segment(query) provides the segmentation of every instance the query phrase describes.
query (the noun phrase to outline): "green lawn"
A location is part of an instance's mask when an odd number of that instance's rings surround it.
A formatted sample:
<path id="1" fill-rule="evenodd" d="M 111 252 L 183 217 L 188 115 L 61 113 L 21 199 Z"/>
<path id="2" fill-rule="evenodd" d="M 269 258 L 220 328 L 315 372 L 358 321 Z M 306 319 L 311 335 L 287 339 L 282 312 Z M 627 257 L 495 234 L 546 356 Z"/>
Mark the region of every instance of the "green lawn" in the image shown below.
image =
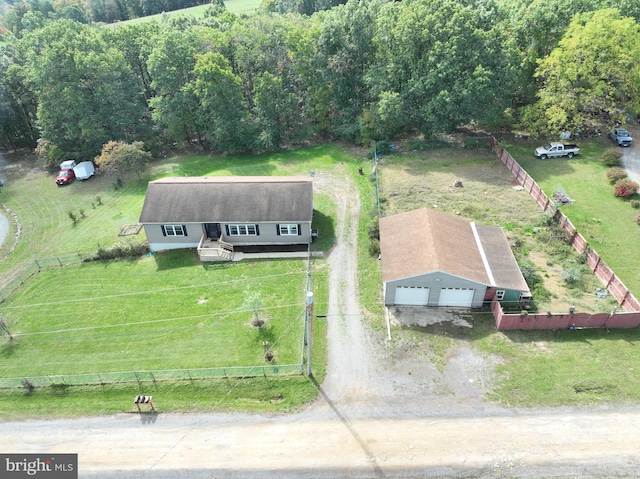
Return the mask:
<path id="1" fill-rule="evenodd" d="M 135 260 L 87 263 L 56 269 L 46 269 L 32 278 L 7 301 L 0 305 L 0 312 L 19 336 L 13 344 L 5 344 L 0 352 L 0 377 L 75 374 L 93 372 L 265 365 L 263 343 L 266 339 L 275 352 L 275 364 L 300 364 L 303 352 L 303 331 L 307 262 L 301 260 L 273 261 L 263 260 L 224 264 L 199 264 L 193 251 L 160 253 Z M 0 266 L 5 280 L 33 259 L 94 251 L 100 245 L 106 247 L 123 240 L 116 236 L 123 224 L 136 223 L 148 180 L 164 176 L 205 175 L 294 175 L 326 170 L 339 174 L 354 174 L 356 161 L 348 152 L 333 146 L 321 146 L 267 155 L 238 157 L 180 156 L 154 163 L 144 179 L 131 178 L 121 188 L 115 189 L 108 178 L 98 177 L 61 188 L 55 186 L 52 175 L 38 170 L 34 160 L 10 158 L 2 200 L 20 221 L 18 245 L 8 239 L 0 253 L 10 254 Z M 59 387 L 0 391 L 4 417 L 39 415 L 44 402 L 59 415 L 122 411 L 122 391 L 127 391 L 125 407 L 130 408 L 129 394 L 158 390 L 166 410 L 291 410 L 317 396 L 317 383 L 302 376 L 175 382 L 110 385 L 99 387 Z M 314 226 L 322 233 L 313 250 L 329 249 L 334 242 L 335 206 L 326 195 L 316 195 Z M 328 284 L 327 265 L 323 259 L 313 259 L 311 266 L 316 315 L 326 314 Z M 313 374 L 320 382 L 324 376 L 326 357 L 326 321 L 319 317 L 314 326 Z M 250 326 L 256 294 L 260 305 L 259 317 L 267 322 L 261 330 Z M 73 225 L 67 211 L 81 212 L 81 219 Z M 104 399 L 96 411 L 92 397 L 97 393 Z M 128 241 L 142 241 L 144 237 L 132 237 Z"/>
<path id="2" fill-rule="evenodd" d="M 495 331 L 495 326 L 486 315 L 478 314 L 474 316 L 474 328 L 467 333 L 476 347 L 491 357 L 500 358 L 496 365 L 496 380 L 489 395 L 495 401 L 509 406 L 528 407 L 542 406 L 551 407 L 559 406 L 630 405 L 640 403 L 640 329 L 622 330 L 591 329 L 575 331 Z"/>
<path id="3" fill-rule="evenodd" d="M 303 260 L 263 260 L 214 265 L 200 264 L 194 251 L 161 253 L 134 261 L 95 262 L 55 269 L 47 269 L 36 275 L 0 307 L 1 314 L 11 324 L 18 339 L 6 349 L 5 360 L 0 363 L 0 377 L 17 377 L 109 372 L 265 365 L 262 341 L 268 341 L 275 354 L 277 364 L 301 364 L 307 261 Z M 254 303 L 258 308 L 258 316 L 266 322 L 262 328 L 251 327 Z"/>
<path id="4" fill-rule="evenodd" d="M 124 224 L 137 224 L 148 181 L 166 176 L 247 175 L 307 175 L 312 171 L 340 169 L 350 173 L 346 166 L 356 161 L 351 155 L 336 146 L 320 146 L 265 155 L 230 157 L 214 157 L 203 155 L 184 155 L 167 158 L 153 163 L 147 175 L 140 180 L 133 176 L 119 189 L 114 189 L 109 178 L 101 176 L 62 187 L 55 186 L 55 173 L 42 172 L 35 158 L 5 156 L 9 163 L 6 169 L 7 183 L 2 189 L 2 203 L 10 208 L 20 224 L 19 240 L 13 252 L 15 233 L 0 247 L 0 277 L 6 278 L 36 258 L 48 258 L 73 254 L 95 252 L 98 246 L 107 247 L 124 240 L 139 241 L 146 239 L 143 232 L 138 236 L 123 238 L 117 236 Z M 318 220 L 325 231 L 331 231 L 329 215 L 321 211 Z M 71 211 L 81 217 L 74 225 L 67 214 Z M 332 242 L 331 236 L 325 233 L 320 240 Z M 322 207 L 329 207 L 329 202 L 319 203 Z M 328 248 L 327 242 L 320 245 Z M 12 234 L 16 230 L 12 224 Z"/>
<path id="5" fill-rule="evenodd" d="M 562 207 L 563 212 L 586 239 L 591 246 L 622 280 L 636 297 L 640 297 L 640 276 L 636 275 L 640 261 L 635 253 L 640 239 L 640 228 L 636 221 L 638 210 L 632 208 L 628 200 L 617 198 L 613 195 L 613 188 L 606 176 L 608 168 L 601 160 L 602 154 L 607 148 L 612 148 L 611 144 L 601 139 L 580 142 L 581 154 L 569 160 L 565 158 L 560 159 L 538 160 L 533 155 L 533 149 L 543 143 L 530 141 L 505 141 L 503 145 L 520 164 L 536 181 L 549 197 L 556 191 L 563 191 L 575 200 L 574 205 Z"/>
<path id="6" fill-rule="evenodd" d="M 173 253 L 124 262 L 84 264 L 76 267 L 44 271 L 0 309 L 23 333 L 42 332 L 48 317 L 50 334 L 25 336 L 31 342 L 2 349 L 0 367 L 11 369 L 15 359 L 25 371 L 58 371 L 57 364 L 78 372 L 96 369 L 61 352 L 64 343 L 89 352 L 95 363 L 113 370 L 160 367 L 167 364 L 194 365 L 188 346 L 192 342 L 194 356 L 206 356 L 205 368 L 216 364 L 221 354 L 208 346 L 217 344 L 232 361 L 235 354 L 222 338 L 205 336 L 229 325 L 220 320 L 219 308 L 238 324 L 225 334 L 237 334 L 234 344 L 243 344 L 254 360 L 261 361 L 256 332 L 247 325 L 251 311 L 243 307 L 250 283 L 286 266 L 271 262 L 241 263 L 228 267 L 199 265 L 188 253 Z M 238 157 L 182 156 L 155 162 L 143 182 L 133 178 L 116 191 L 104 177 L 62 188 L 55 187 L 53 177 L 11 161 L 1 200 L 17 215 L 22 227 L 17 248 L 0 266 L 5 275 L 35 257 L 94 251 L 98 244 L 108 246 L 120 240 L 115 236 L 122 224 L 137 222 L 147 180 L 170 175 L 287 175 L 326 171 L 353 176 L 360 191 L 362 212 L 359 222 L 359 276 L 360 298 L 366 318 L 380 334 L 386 334 L 380 294 L 381 282 L 378 257 L 369 251 L 369 230 L 377 215 L 373 177 L 356 175 L 358 165 L 371 172 L 371 165 L 336 146 L 325 145 L 268 155 Z M 603 330 L 498 332 L 489 311 L 476 311 L 472 329 L 454 327 L 448 332 L 427 329 L 394 329 L 391 348 L 416 342 L 442 368 L 461 343 L 470 341 L 482 353 L 495 358 L 496 369 L 491 398 L 513 406 L 623 404 L 640 402 L 638 330 L 609 331 Z M 303 376 L 128 384 L 86 387 L 0 391 L 3 406 L 0 418 L 87 414 L 134 410 L 130 399 L 137 393 L 153 394 L 161 411 L 293 410 L 317 396 L 316 383 Z M 504 182 L 503 195 L 515 195 L 500 163 L 486 151 L 440 150 L 420 154 L 388 155 L 380 167 L 383 213 L 440 202 L 438 207 L 512 229 L 525 219 L 506 223 L 505 208 L 486 207 L 477 198 L 494 194 L 495 185 L 483 190 L 482 182 Z M 591 226 L 597 236 L 618 213 L 629 214 L 635 228 L 635 210 L 612 195 L 597 157 L 606 148 L 602 142 L 584 143 L 584 155 L 572 159 L 540 161 L 528 157 L 534 143 L 505 145 L 548 192 L 559 186 L 577 201 L 574 206 L 563 209 L 585 236 Z M 313 224 L 321 231 L 318 249 L 330 248 L 335 230 L 335 204 L 320 193 L 314 197 L 317 214 Z M 315 318 L 313 374 L 321 381 L 326 370 L 325 318 Z M 316 314 L 325 315 L 327 300 L 327 264 L 322 260 L 312 261 Z M 273 319 L 288 296 L 275 285 L 259 289 L 265 301 L 264 316 Z M 123 340 L 130 350 L 162 348 L 140 365 L 139 358 L 114 346 Z M 450 188 L 453 176 L 461 176 L 471 200 L 465 205 L 463 193 Z M 287 264 L 296 270 L 285 276 L 289 290 L 305 268 L 296 261 Z M 68 291 L 91 289 L 87 300 L 67 301 Z M 86 215 L 74 227 L 66 211 L 83 207 Z M 406 185 L 384 185 L 392 170 L 407 179 Z M 616 236 L 616 242 L 635 241 L 636 228 Z M 96 316 L 87 329 L 71 332 L 80 320 Z M 241 288 L 226 283 L 227 273 L 243 279 Z M 610 265 L 612 248 L 594 246 Z M 585 212 L 585 229 L 570 213 Z M 217 288 L 225 288 L 225 304 L 220 306 Z M 106 350 L 95 353 L 95 340 L 107 345 Z M 442 192 L 435 188 L 438 181 L 447 186 Z M 624 269 L 613 268 L 626 281 Z M 287 321 L 274 319 L 274 329 Z M 607 237 L 602 246 L 609 246 L 614 237 Z M 126 284 L 135 273 L 136 285 Z M 606 201 L 611 209 L 597 209 Z M 0 252 L 6 254 L 10 248 L 5 244 Z M 299 314 L 299 308 L 282 316 Z M 278 349 L 277 362 L 285 360 Z M 226 278 L 222 286 L 215 276 Z M 300 353 L 300 342 L 292 348 Z"/>
<path id="7" fill-rule="evenodd" d="M 205 4 L 179 10 L 142 17 L 117 23 L 112 25 L 128 25 L 141 22 L 166 19 L 181 16 L 200 18 L 204 17 L 205 12 L 210 6 L 210 4 Z M 224 2 L 226 9 L 230 12 L 235 14 L 250 13 L 255 11 L 260 8 L 263 0 L 228 0 Z"/>

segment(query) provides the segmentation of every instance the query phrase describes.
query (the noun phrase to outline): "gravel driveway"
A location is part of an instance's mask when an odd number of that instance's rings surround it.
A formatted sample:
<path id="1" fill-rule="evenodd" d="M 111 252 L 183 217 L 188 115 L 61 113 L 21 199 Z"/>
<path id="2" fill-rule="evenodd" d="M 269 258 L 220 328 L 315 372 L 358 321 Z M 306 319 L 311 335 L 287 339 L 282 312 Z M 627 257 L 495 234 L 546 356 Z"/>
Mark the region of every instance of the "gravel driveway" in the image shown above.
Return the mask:
<path id="1" fill-rule="evenodd" d="M 361 320 L 357 291 L 357 221 L 360 203 L 358 192 L 341 166 L 330 172 L 317 172 L 314 182 L 318 192 L 332 196 L 337 204 L 337 243 L 327 258 L 331 269 L 328 326 L 329 359 L 326 379 L 320 387 L 320 398 L 302 411 L 286 415 L 210 414 L 127 414 L 66 420 L 13 421 L 0 424 L 0 450 L 6 453 L 78 453 L 80 478 L 344 478 L 418 477 L 423 478 L 578 478 L 638 477 L 637 466 L 640 462 L 640 409 L 572 409 L 517 410 L 501 408 L 484 401 L 483 377 L 492 366 L 463 343 L 450 355 L 442 372 L 418 349 L 388 343 L 384 334 L 371 331 Z M 458 317 L 460 327 L 471 327 Z"/>
<path id="2" fill-rule="evenodd" d="M 622 165 L 627 172 L 630 179 L 639 184 L 640 184 L 640 125 L 636 122 L 631 122 L 626 126 L 633 140 L 632 147 L 619 148 L 623 154 L 622 161 Z"/>
<path id="3" fill-rule="evenodd" d="M 0 208 L 0 247 L 6 239 L 9 229 L 9 223 L 7 218 L 3 212 Z M 0 152 L 0 181 L 4 181 L 4 171 L 7 163 L 1 152 Z M 0 186 L 0 194 L 2 193 L 2 189 Z M 0 205 L 2 199 L 0 195 Z"/>

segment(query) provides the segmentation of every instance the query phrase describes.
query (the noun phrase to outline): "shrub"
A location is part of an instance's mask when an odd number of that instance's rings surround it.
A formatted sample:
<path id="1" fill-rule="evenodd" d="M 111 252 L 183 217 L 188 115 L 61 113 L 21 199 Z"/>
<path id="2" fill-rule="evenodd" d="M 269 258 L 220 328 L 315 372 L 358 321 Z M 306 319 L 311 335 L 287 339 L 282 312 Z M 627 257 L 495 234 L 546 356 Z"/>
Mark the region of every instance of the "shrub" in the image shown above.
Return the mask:
<path id="1" fill-rule="evenodd" d="M 526 282 L 530 289 L 533 289 L 535 285 L 542 282 L 541 278 L 533 265 L 529 263 L 525 263 L 520 266 L 521 271 Z"/>
<path id="2" fill-rule="evenodd" d="M 369 254 L 373 257 L 378 257 L 380 254 L 380 245 L 379 240 L 375 239 L 372 239 L 369 243 Z"/>
<path id="3" fill-rule="evenodd" d="M 640 226 L 640 211 L 636 219 L 637 224 L 639 224 Z"/>
<path id="4" fill-rule="evenodd" d="M 581 279 L 581 273 L 580 269 L 576 268 L 565 268 L 562 273 L 562 279 L 566 284 L 572 285 L 578 283 Z"/>
<path id="5" fill-rule="evenodd" d="M 98 249 L 90 259 L 91 260 L 108 260 L 129 257 L 138 257 L 149 253 L 149 247 L 147 243 L 121 242 L 109 248 L 104 248 L 98 244 Z"/>
<path id="6" fill-rule="evenodd" d="M 611 167 L 607 172 L 607 178 L 613 183 L 628 177 L 627 173 L 624 168 L 620 167 Z"/>
<path id="7" fill-rule="evenodd" d="M 537 226 L 548 227 L 549 227 L 556 224 L 556 221 L 553 215 L 549 214 L 545 212 L 541 216 L 540 220 Z"/>
<path id="8" fill-rule="evenodd" d="M 25 378 L 21 380 L 21 383 L 23 387 L 27 392 L 28 394 L 32 393 L 35 389 L 35 385 L 28 380 L 28 379 Z"/>
<path id="9" fill-rule="evenodd" d="M 605 151 L 602 157 L 605 165 L 613 167 L 616 166 L 620 166 L 621 162 L 622 153 L 616 149 L 610 149 Z"/>
<path id="10" fill-rule="evenodd" d="M 373 219 L 369 225 L 368 230 L 368 235 L 369 239 L 374 240 L 379 240 L 380 235 L 379 234 L 379 221 L 377 217 Z"/>
<path id="11" fill-rule="evenodd" d="M 58 146 L 47 140 L 43 139 L 38 139 L 37 142 L 36 152 L 45 169 L 52 171 L 54 171 L 59 167 L 59 163 L 64 160 L 65 154 Z"/>
<path id="12" fill-rule="evenodd" d="M 71 220 L 73 224 L 76 224 L 78 221 L 78 217 L 76 213 L 74 211 L 70 210 L 66 212 L 68 216 Z"/>
<path id="13" fill-rule="evenodd" d="M 622 198 L 627 198 L 637 193 L 639 186 L 638 184 L 628 179 L 621 179 L 616 182 L 614 188 L 614 196 Z"/>
<path id="14" fill-rule="evenodd" d="M 640 200 L 635 200 L 635 199 L 630 201 L 630 205 L 635 209 L 636 209 L 640 208 Z"/>
<path id="15" fill-rule="evenodd" d="M 390 145 L 388 141 L 378 141 L 375 146 L 376 152 L 378 155 L 383 154 L 388 154 L 391 152 Z"/>

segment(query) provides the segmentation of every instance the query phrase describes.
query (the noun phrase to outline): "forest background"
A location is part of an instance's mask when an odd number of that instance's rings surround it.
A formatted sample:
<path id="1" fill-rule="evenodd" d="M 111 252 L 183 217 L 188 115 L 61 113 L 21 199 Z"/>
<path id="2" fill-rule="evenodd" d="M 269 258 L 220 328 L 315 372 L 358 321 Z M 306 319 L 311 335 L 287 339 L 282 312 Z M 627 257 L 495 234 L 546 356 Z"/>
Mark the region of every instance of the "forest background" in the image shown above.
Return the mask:
<path id="1" fill-rule="evenodd" d="M 340 5 L 336 0 L 265 0 L 256 13 L 235 15 L 220 2 L 211 4 L 202 18 L 174 16 L 130 24 L 109 23 L 190 6 L 197 0 L 77 0 L 0 0 L 0 149 L 37 148 L 51 170 L 63 159 L 88 160 L 99 154 L 105 144 L 113 141 L 139 145 L 155 156 L 169 148 L 233 154 L 268 151 L 325 140 L 338 140 L 364 145 L 410 136 L 430 139 L 464 126 L 488 132 L 521 130 L 533 135 L 592 135 L 626 121 L 640 109 L 640 3 L 635 0 L 409 0 L 402 1 L 352 0 Z"/>

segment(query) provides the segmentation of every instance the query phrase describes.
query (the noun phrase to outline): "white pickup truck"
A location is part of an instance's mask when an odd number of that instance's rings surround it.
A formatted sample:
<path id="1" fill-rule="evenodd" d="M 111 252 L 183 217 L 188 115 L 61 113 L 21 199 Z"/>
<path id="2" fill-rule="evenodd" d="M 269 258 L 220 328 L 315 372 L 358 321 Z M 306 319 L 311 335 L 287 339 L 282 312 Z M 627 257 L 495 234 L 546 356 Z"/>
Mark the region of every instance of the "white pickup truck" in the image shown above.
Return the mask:
<path id="1" fill-rule="evenodd" d="M 544 146 L 536 148 L 534 154 L 537 158 L 544 159 L 555 157 L 565 157 L 571 158 L 579 153 L 580 149 L 576 144 L 564 144 L 560 142 L 552 142 Z"/>

